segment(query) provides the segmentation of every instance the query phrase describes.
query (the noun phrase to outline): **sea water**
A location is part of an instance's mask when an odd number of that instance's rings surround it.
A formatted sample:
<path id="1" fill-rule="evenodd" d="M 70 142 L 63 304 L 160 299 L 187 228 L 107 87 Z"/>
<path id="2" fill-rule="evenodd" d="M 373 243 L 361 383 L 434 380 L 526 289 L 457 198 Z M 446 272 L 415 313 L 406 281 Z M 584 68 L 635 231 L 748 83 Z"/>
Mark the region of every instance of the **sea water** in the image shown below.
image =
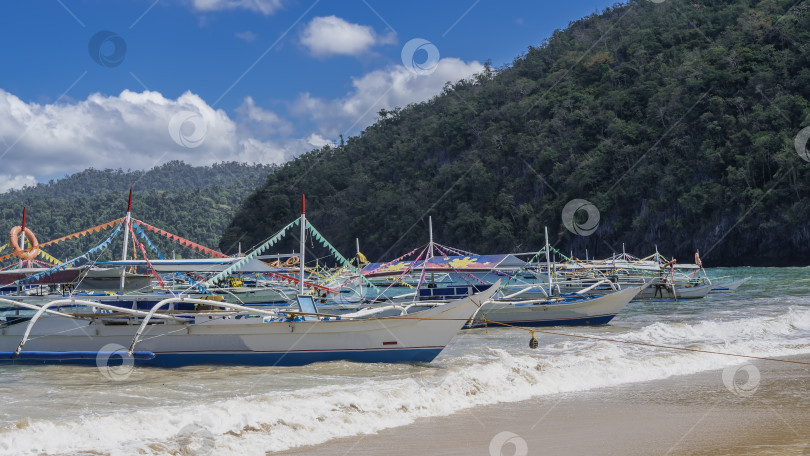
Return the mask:
<path id="1" fill-rule="evenodd" d="M 86 366 L 0 366 L 0 454 L 262 454 L 406 425 L 424 417 L 444 416 L 479 405 L 526 400 L 535 397 L 584 391 L 712 370 L 745 362 L 744 358 L 538 333 L 539 349 L 529 350 L 529 333 L 518 329 L 494 328 L 462 331 L 432 364 L 367 364 L 332 362 L 300 367 L 248 367 L 202 366 L 173 369 L 137 368 L 112 373 Z M 765 357 L 781 357 L 810 353 L 810 268 L 731 268 L 710 270 L 710 275 L 721 282 L 754 276 L 733 294 L 712 294 L 707 299 L 664 302 L 633 302 L 607 326 L 548 329 L 559 333 Z"/>

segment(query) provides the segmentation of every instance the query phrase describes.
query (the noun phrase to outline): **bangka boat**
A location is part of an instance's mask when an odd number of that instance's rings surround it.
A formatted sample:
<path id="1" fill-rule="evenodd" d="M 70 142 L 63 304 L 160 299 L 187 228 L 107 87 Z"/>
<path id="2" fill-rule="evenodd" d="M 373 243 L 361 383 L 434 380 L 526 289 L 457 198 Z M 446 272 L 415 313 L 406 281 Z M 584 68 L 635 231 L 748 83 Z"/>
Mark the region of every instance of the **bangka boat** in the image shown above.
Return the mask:
<path id="1" fill-rule="evenodd" d="M 261 309 L 196 299 L 168 298 L 156 304 L 147 312 L 75 299 L 56 300 L 41 306 L 26 304 L 27 308 L 38 307 L 34 316 L 0 323 L 0 362 L 66 362 L 93 363 L 116 355 L 135 363 L 169 367 L 199 364 L 282 365 L 301 365 L 315 362 L 341 360 L 364 362 L 430 362 L 439 354 L 461 328 L 495 292 L 497 285 L 487 291 L 415 313 L 409 313 L 403 307 L 397 316 L 375 317 L 373 312 L 364 312 L 358 315 L 327 316 L 318 313 L 309 297 L 310 306 L 300 305 L 298 311 Z M 197 310 L 173 310 L 177 304 L 196 304 Z M 22 305 L 14 301 L 3 300 L 4 305 Z"/>
<path id="2" fill-rule="evenodd" d="M 211 286 L 252 261 L 296 223 L 300 225 L 301 258 L 296 310 L 288 307 L 273 309 L 229 303 L 222 300 L 169 297 L 151 303 L 152 295 L 141 299 L 107 303 L 73 297 L 54 299 L 40 305 L 0 298 L 2 304 L 34 311 L 33 315 L 18 315 L 0 320 L 0 362 L 97 362 L 115 356 L 137 363 L 171 367 L 196 364 L 299 365 L 322 361 L 344 360 L 363 362 L 428 362 L 433 360 L 499 287 L 499 282 L 479 293 L 414 312 L 407 306 L 389 305 L 342 315 L 321 314 L 312 296 L 305 295 L 304 271 L 306 228 L 317 233 L 306 221 L 303 194 L 300 220 L 290 224 L 250 253 L 233 261 L 210 262 L 219 272 L 204 283 Z M 127 262 L 125 246 L 121 261 Z M 151 306 L 148 311 L 139 309 L 143 305 Z M 125 221 L 131 220 L 129 208 Z"/>
<path id="3" fill-rule="evenodd" d="M 494 299 L 485 304 L 478 314 L 476 324 L 481 321 L 486 320 L 486 325 L 549 326 L 587 326 L 607 324 L 633 300 L 645 286 L 625 288 L 625 289 L 601 296 L 587 295 L 562 296 L 537 300 L 523 300 L 515 301 Z"/>

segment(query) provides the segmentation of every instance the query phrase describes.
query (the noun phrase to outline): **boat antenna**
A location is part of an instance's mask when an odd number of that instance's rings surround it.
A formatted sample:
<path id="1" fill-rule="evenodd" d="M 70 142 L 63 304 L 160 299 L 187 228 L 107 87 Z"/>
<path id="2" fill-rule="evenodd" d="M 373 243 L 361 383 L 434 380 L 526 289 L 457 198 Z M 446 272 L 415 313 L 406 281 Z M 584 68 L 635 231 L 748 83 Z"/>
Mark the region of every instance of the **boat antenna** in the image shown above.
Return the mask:
<path id="1" fill-rule="evenodd" d="M 129 192 L 128 204 L 126 216 L 125 221 L 125 230 L 123 240 L 122 261 L 126 261 L 128 245 L 129 234 L 129 230 L 131 218 L 131 214 L 132 196 L 133 188 L 131 185 Z M 126 266 L 122 265 L 120 278 L 119 289 L 120 294 L 123 294 L 125 286 L 125 280 Z"/>
<path id="2" fill-rule="evenodd" d="M 304 295 L 305 253 L 306 218 L 305 213 L 305 194 L 302 193 L 301 198 L 301 208 L 300 231 L 300 241 L 299 264 L 300 281 L 299 282 L 299 294 Z"/>

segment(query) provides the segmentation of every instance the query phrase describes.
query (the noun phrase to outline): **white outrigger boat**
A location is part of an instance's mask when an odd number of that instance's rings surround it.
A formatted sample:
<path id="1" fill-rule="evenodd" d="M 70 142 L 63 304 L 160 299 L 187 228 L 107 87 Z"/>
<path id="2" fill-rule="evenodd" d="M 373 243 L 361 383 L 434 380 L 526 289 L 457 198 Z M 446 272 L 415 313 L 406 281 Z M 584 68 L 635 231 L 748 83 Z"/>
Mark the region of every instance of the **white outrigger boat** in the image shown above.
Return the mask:
<path id="1" fill-rule="evenodd" d="M 500 283 L 474 295 L 436 305 L 426 309 L 404 305 L 392 305 L 341 315 L 320 315 L 312 296 L 304 296 L 304 280 L 299 280 L 298 310 L 287 307 L 272 309 L 180 296 L 163 299 L 144 310 L 72 297 L 53 299 L 41 305 L 0 298 L 3 305 L 29 310 L 28 314 L 0 318 L 0 362 L 95 362 L 115 356 L 141 363 L 162 366 L 179 366 L 195 364 L 299 365 L 322 361 L 345 360 L 363 362 L 428 362 L 434 359 L 459 331 L 495 293 Z M 232 271 L 247 264 L 277 240 L 294 222 L 250 253 L 207 281 L 212 284 Z M 300 277 L 304 277 L 305 227 L 306 221 L 302 196 L 301 231 L 301 270 Z"/>
<path id="2" fill-rule="evenodd" d="M 505 300 L 497 299 L 489 301 L 481 310 L 477 317 L 479 321 L 486 321 L 487 325 L 550 326 L 587 326 L 607 324 L 633 300 L 642 290 L 645 286 L 637 286 L 602 295 L 565 296 L 534 300 Z"/>
<path id="3" fill-rule="evenodd" d="M 551 260 L 547 229 L 545 249 L 548 285 L 547 297 L 543 299 L 514 299 L 521 295 L 521 291 L 494 299 L 484 305 L 479 314 L 479 321 L 485 321 L 487 325 L 549 326 L 561 326 L 600 325 L 607 324 L 637 296 L 647 288 L 648 284 L 633 286 L 599 295 L 587 294 L 602 285 L 602 281 L 594 283 L 578 292 L 554 295 L 553 266 Z M 538 284 L 526 288 L 527 291 L 536 288 L 545 291 Z"/>
<path id="4" fill-rule="evenodd" d="M 164 299 L 147 312 L 75 299 L 55 300 L 40 306 L 3 299 L 3 303 L 37 311 L 31 318 L 19 318 L 12 322 L 0 322 L 0 362 L 63 362 L 92 362 L 116 354 L 139 363 L 169 367 L 197 364 L 300 365 L 323 361 L 343 360 L 363 362 L 428 362 L 434 359 L 498 287 L 494 286 L 485 292 L 411 314 L 406 307 L 398 308 L 400 315 L 379 318 L 369 311 L 339 316 L 319 315 L 310 297 L 302 296 L 299 311 L 261 309 L 226 303 L 180 297 Z M 197 303 L 198 311 L 171 311 L 177 303 Z"/>

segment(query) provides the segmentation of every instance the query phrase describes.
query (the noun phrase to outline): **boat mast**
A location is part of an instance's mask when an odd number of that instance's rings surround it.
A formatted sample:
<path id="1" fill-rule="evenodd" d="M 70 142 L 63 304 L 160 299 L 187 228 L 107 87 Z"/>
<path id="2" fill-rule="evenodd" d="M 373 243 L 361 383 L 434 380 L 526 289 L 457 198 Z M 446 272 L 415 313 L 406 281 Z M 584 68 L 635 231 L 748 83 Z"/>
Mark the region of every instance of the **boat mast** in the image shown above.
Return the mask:
<path id="1" fill-rule="evenodd" d="M 429 216 L 429 249 L 428 256 L 426 257 L 423 269 L 423 271 L 427 264 L 427 260 L 434 257 L 434 242 L 433 237 L 432 220 L 432 216 Z M 431 283 L 435 283 L 435 274 L 431 272 Z"/>
<path id="2" fill-rule="evenodd" d="M 126 215 L 125 220 L 125 228 L 123 242 L 122 257 L 122 261 L 126 261 L 127 256 L 129 233 L 129 229 L 131 218 L 132 189 L 131 185 L 129 193 L 128 206 Z M 126 266 L 122 265 L 120 280 L 119 289 L 120 294 L 123 294 L 125 286 L 125 280 Z"/>
<path id="3" fill-rule="evenodd" d="M 429 258 L 433 256 L 433 249 L 434 243 L 433 239 L 432 220 L 432 216 L 429 216 Z"/>
<path id="4" fill-rule="evenodd" d="M 358 272 L 362 277 L 362 273 L 360 272 L 360 268 L 361 264 L 360 255 L 359 238 L 356 238 L 356 255 Z M 360 295 L 363 296 L 363 281 L 361 276 L 361 279 L 358 284 Z"/>
<path id="5" fill-rule="evenodd" d="M 546 260 L 548 272 L 548 284 L 549 288 L 548 295 L 551 296 L 552 294 L 552 274 L 550 256 L 550 249 L 548 239 L 548 231 L 547 227 L 544 227 L 545 233 L 545 242 Z"/>
<path id="6" fill-rule="evenodd" d="M 300 231 L 300 241 L 299 264 L 300 281 L 299 282 L 299 294 L 304 295 L 305 253 L 305 238 L 306 230 L 305 226 L 306 222 L 305 211 L 305 195 L 301 194 L 301 208 Z"/>
<path id="7" fill-rule="evenodd" d="M 24 206 L 23 213 L 21 229 L 20 236 L 19 244 L 24 251 L 25 248 L 25 243 L 26 239 L 25 235 L 26 223 L 26 217 L 27 207 Z M 26 266 L 25 262 L 21 258 L 20 262 L 19 267 L 22 268 Z M 29 265 L 30 267 L 30 260 Z"/>

